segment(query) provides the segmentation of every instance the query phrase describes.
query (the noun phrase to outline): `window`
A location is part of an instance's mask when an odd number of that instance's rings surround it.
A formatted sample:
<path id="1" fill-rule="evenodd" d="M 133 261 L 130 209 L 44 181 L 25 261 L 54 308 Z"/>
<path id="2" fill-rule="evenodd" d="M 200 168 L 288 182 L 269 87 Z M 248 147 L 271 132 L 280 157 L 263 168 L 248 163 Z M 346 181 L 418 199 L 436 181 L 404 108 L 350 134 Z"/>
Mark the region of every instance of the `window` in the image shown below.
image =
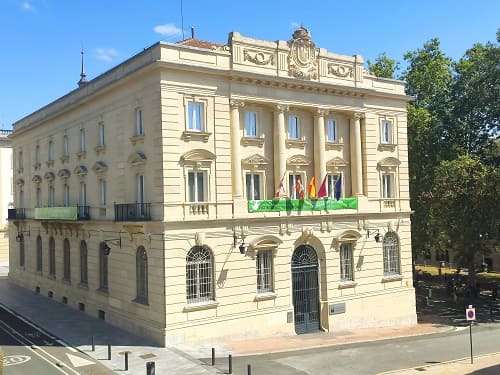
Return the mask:
<path id="1" fill-rule="evenodd" d="M 24 151 L 20 150 L 18 156 L 18 167 L 19 169 L 23 169 L 23 152 Z"/>
<path id="2" fill-rule="evenodd" d="M 262 196 L 261 191 L 261 175 L 256 173 L 247 173 L 246 176 L 246 192 L 247 200 L 260 200 Z"/>
<path id="3" fill-rule="evenodd" d="M 304 190 L 303 179 L 301 174 L 290 174 L 289 177 L 289 194 L 291 199 L 304 199 Z"/>
<path id="4" fill-rule="evenodd" d="M 142 175 L 137 175 L 137 203 L 144 203 L 144 176 Z"/>
<path id="5" fill-rule="evenodd" d="M 84 286 L 88 284 L 88 255 L 87 246 L 86 242 L 82 240 L 80 244 L 80 284 L 84 285 Z"/>
<path id="6" fill-rule="evenodd" d="M 87 201 L 86 200 L 86 184 L 83 182 L 81 182 L 80 185 L 80 205 L 85 206 Z"/>
<path id="7" fill-rule="evenodd" d="M 146 250 L 142 246 L 138 248 L 136 255 L 136 290 L 137 294 L 136 299 L 137 302 L 146 303 L 148 302 L 148 263 Z"/>
<path id="8" fill-rule="evenodd" d="M 50 207 L 54 207 L 55 203 L 55 194 L 54 187 L 51 185 L 50 184 L 48 191 L 48 206 Z"/>
<path id="9" fill-rule="evenodd" d="M 336 142 L 338 141 L 337 134 L 337 129 L 336 120 L 332 119 L 328 119 L 327 122 L 326 127 L 327 125 L 327 141 L 330 142 Z"/>
<path id="10" fill-rule="evenodd" d="M 273 255 L 272 250 L 266 250 L 264 251 L 260 251 L 257 253 L 256 260 L 257 282 L 257 293 L 268 293 L 273 292 Z"/>
<path id="11" fill-rule="evenodd" d="M 38 208 L 42 206 L 42 194 L 41 189 L 38 185 L 36 188 L 36 207 L 38 207 Z"/>
<path id="12" fill-rule="evenodd" d="M 86 138 L 85 129 L 80 129 L 80 152 L 84 153 L 85 151 L 86 153 Z"/>
<path id="13" fill-rule="evenodd" d="M 100 202 L 101 206 L 105 206 L 106 204 L 106 180 L 102 179 L 100 179 Z"/>
<path id="14" fill-rule="evenodd" d="M 23 268 L 25 267 L 25 247 L 24 236 L 21 232 L 19 242 L 19 266 Z"/>
<path id="15" fill-rule="evenodd" d="M 397 235 L 393 232 L 389 232 L 384 235 L 383 242 L 383 252 L 384 272 L 384 276 L 400 275 L 400 270 L 399 247 L 399 241 Z"/>
<path id="16" fill-rule="evenodd" d="M 204 121 L 203 123 L 204 108 L 203 103 L 199 102 L 188 102 L 188 130 L 193 131 L 200 131 L 198 132 L 204 131 Z"/>
<path id="17" fill-rule="evenodd" d="M 54 144 L 52 140 L 50 140 L 48 146 L 48 161 L 54 161 Z"/>
<path id="18" fill-rule="evenodd" d="M 55 242 L 53 237 L 50 237 L 49 242 L 49 275 L 53 277 L 57 276 L 56 275 L 56 269 L 55 246 Z"/>
<path id="19" fill-rule="evenodd" d="M 40 235 L 37 236 L 36 245 L 36 271 L 38 272 L 42 272 L 43 268 L 43 259 L 42 244 L 42 240 Z"/>
<path id="20" fill-rule="evenodd" d="M 63 243 L 63 280 L 68 281 L 68 283 L 71 279 L 71 273 L 70 244 L 68 239 L 66 238 Z"/>
<path id="21" fill-rule="evenodd" d="M 247 111 L 245 114 L 245 135 L 248 137 L 257 137 L 257 113 L 252 111 Z"/>
<path id="22" fill-rule="evenodd" d="M 69 186 L 68 184 L 64 184 L 64 206 L 70 206 L 70 193 Z"/>
<path id="23" fill-rule="evenodd" d="M 21 189 L 19 192 L 19 198 L 18 200 L 19 206 L 17 207 L 24 208 L 24 191 Z"/>
<path id="24" fill-rule="evenodd" d="M 300 138 L 299 125 L 299 117 L 295 115 L 290 115 L 288 118 L 288 139 L 293 140 L 299 140 Z"/>
<path id="25" fill-rule="evenodd" d="M 66 135 L 64 135 L 63 140 L 63 156 L 65 157 L 69 157 L 69 143 L 68 136 Z"/>
<path id="26" fill-rule="evenodd" d="M 385 198 L 394 198 L 394 178 L 393 174 L 389 174 L 386 173 L 382 174 L 382 197 Z"/>
<path id="27" fill-rule="evenodd" d="M 186 284 L 187 302 L 191 304 L 205 302 L 214 300 L 213 289 L 213 281 L 212 256 L 210 250 L 206 247 L 196 246 L 189 251 L 186 258 Z"/>
<path id="28" fill-rule="evenodd" d="M 107 292 L 108 290 L 108 255 L 106 255 L 106 251 L 107 245 L 103 242 L 101 242 L 99 248 L 99 289 L 102 291 Z"/>
<path id="29" fill-rule="evenodd" d="M 35 164 L 37 164 L 37 166 L 40 162 L 40 146 L 37 144 L 35 148 Z"/>
<path id="30" fill-rule="evenodd" d="M 136 136 L 140 136 L 144 134 L 143 127 L 142 109 L 138 108 L 137 110 L 136 108 L 136 125 L 135 134 Z"/>
<path id="31" fill-rule="evenodd" d="M 98 146 L 102 146 L 101 147 L 105 145 L 105 136 L 104 127 L 104 123 L 99 123 L 98 125 L 99 141 Z"/>
<path id="32" fill-rule="evenodd" d="M 354 280 L 353 252 L 352 244 L 348 243 L 345 243 L 340 245 L 340 276 L 341 282 L 353 282 Z"/>
<path id="33" fill-rule="evenodd" d="M 327 193 L 329 198 L 333 198 L 342 197 L 342 187 L 341 174 L 339 173 L 337 174 L 327 174 L 327 182 L 326 180 L 327 186 Z"/>
<path id="34" fill-rule="evenodd" d="M 384 144 L 392 144 L 392 122 L 386 120 L 382 120 L 381 123 L 381 143 Z"/>
<path id="35" fill-rule="evenodd" d="M 189 202 L 207 202 L 206 187 L 206 172 L 202 171 L 189 171 L 188 174 L 188 184 Z"/>

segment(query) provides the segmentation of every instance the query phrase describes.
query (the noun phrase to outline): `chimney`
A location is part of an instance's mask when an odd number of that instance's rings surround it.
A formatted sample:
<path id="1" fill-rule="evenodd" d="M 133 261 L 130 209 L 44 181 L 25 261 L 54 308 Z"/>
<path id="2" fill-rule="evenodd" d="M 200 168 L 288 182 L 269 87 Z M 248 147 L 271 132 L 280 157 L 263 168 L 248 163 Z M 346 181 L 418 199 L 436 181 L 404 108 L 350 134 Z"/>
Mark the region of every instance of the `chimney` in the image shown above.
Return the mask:
<path id="1" fill-rule="evenodd" d="M 195 31 L 194 27 L 191 27 L 191 38 L 194 39 L 195 37 Z"/>

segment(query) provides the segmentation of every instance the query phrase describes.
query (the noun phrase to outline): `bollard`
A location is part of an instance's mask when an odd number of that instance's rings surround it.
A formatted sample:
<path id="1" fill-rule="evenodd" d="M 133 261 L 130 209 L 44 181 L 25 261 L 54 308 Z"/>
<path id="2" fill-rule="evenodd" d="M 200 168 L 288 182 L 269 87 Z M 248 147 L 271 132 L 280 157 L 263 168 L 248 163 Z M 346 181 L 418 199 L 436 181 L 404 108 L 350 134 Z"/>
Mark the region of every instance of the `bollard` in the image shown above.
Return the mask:
<path id="1" fill-rule="evenodd" d="M 111 344 L 108 344 L 108 360 L 111 360 Z"/>
<path id="2" fill-rule="evenodd" d="M 92 336 L 91 339 L 92 352 L 96 351 L 95 350 L 95 347 L 94 336 Z"/>
<path id="3" fill-rule="evenodd" d="M 127 351 L 123 354 L 125 354 L 125 371 L 129 370 L 128 369 L 128 351 Z"/>
<path id="4" fill-rule="evenodd" d="M 215 348 L 212 348 L 211 359 L 211 365 L 214 366 L 215 364 Z"/>
<path id="5" fill-rule="evenodd" d="M 232 356 L 233 355 L 229 354 L 228 361 L 229 361 L 229 365 L 228 374 L 232 374 Z"/>
<path id="6" fill-rule="evenodd" d="M 155 375 L 155 362 L 147 362 L 146 364 L 146 368 L 147 370 L 146 375 Z"/>
<path id="7" fill-rule="evenodd" d="M 247 366 L 247 375 L 251 375 L 251 366 L 249 363 Z"/>

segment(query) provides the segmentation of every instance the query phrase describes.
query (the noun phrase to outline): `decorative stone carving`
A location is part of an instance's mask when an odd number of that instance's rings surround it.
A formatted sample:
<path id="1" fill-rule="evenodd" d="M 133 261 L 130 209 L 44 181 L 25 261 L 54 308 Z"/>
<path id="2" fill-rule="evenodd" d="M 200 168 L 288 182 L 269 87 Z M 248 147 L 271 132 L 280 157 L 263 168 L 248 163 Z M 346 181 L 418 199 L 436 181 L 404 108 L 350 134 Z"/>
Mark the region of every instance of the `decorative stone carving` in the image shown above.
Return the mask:
<path id="1" fill-rule="evenodd" d="M 289 76 L 307 80 L 314 80 L 318 79 L 318 63 L 317 59 L 318 53 L 315 43 L 311 41 L 311 33 L 305 28 L 300 26 L 293 34 L 293 38 L 288 43 L 290 50 L 288 57 L 289 72 L 288 72 Z"/>
<path id="2" fill-rule="evenodd" d="M 245 61 L 249 61 L 255 64 L 260 65 L 275 65 L 274 59 L 274 55 L 272 54 L 267 55 L 262 52 L 258 51 L 253 51 L 246 49 L 245 48 L 243 52 Z M 253 57 L 251 54 L 249 53 L 253 53 Z"/>
<path id="3" fill-rule="evenodd" d="M 345 78 L 347 77 L 352 78 L 353 76 L 353 67 L 351 66 L 336 64 L 331 63 L 329 64 L 328 65 L 328 73 L 332 75 L 334 75 L 338 77 Z"/>

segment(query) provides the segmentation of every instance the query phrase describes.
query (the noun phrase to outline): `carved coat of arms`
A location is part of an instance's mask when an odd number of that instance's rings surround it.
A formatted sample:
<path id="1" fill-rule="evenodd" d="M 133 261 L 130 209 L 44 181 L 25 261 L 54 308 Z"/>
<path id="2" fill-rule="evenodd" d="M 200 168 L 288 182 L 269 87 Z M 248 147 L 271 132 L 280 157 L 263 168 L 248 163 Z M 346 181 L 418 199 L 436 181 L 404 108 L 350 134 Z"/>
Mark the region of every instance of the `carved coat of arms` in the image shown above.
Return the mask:
<path id="1" fill-rule="evenodd" d="M 288 43 L 290 50 L 288 58 L 289 70 L 289 75 L 297 78 L 310 80 L 313 79 L 318 79 L 317 56 L 317 51 L 315 43 L 311 41 L 311 33 L 305 28 L 300 26 L 293 34 L 293 38 Z"/>

